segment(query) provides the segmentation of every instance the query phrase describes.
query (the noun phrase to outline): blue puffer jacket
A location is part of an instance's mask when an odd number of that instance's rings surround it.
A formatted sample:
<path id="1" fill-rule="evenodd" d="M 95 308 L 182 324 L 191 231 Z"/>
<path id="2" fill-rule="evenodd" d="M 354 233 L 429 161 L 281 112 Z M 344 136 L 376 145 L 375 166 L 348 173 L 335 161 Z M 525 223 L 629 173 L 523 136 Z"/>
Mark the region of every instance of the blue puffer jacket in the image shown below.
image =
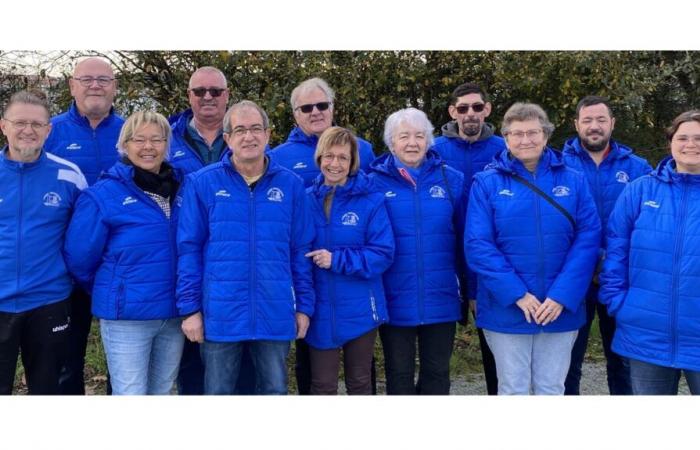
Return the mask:
<path id="1" fill-rule="evenodd" d="M 468 142 L 459 135 L 458 124 L 454 121 L 450 121 L 441 127 L 442 135 L 434 141 L 433 148 L 449 166 L 462 172 L 467 183 L 467 191 L 465 195 L 468 197 L 474 175 L 482 171 L 492 161 L 494 157 L 506 148 L 505 141 L 502 137 L 494 135 L 493 125 L 484 123 L 479 139 L 473 143 Z M 470 299 L 476 299 L 476 274 L 467 268 L 467 286 L 463 286 L 463 295 Z"/>
<path id="2" fill-rule="evenodd" d="M 66 263 L 71 273 L 87 292 L 92 292 L 92 313 L 97 317 L 109 320 L 147 320 L 172 318 L 178 315 L 175 306 L 175 291 L 176 257 L 175 238 L 178 208 L 174 203 L 169 219 L 155 201 L 133 182 L 133 166 L 118 161 L 98 182 L 83 193 L 77 202 L 76 209 L 67 232 L 64 253 Z"/>
<path id="3" fill-rule="evenodd" d="M 318 139 L 316 135 L 307 136 L 299 127 L 294 127 L 290 133 L 286 142 L 276 147 L 268 152 L 268 156 L 274 161 L 282 166 L 291 170 L 303 179 L 305 187 L 309 187 L 320 172 L 314 160 L 314 155 Z M 366 172 L 375 157 L 370 143 L 358 137 L 357 139 L 360 158 L 360 168 Z"/>
<path id="4" fill-rule="evenodd" d="M 534 175 L 527 171 L 519 160 L 511 158 L 509 151 L 505 150 L 497 156 L 494 167 L 476 175 L 470 196 L 467 218 L 466 249 L 469 265 L 478 275 L 477 312 L 476 323 L 478 327 L 497 332 L 519 334 L 534 334 L 540 332 L 565 332 L 579 329 L 585 321 L 584 296 L 592 275 L 598 253 L 600 238 L 600 221 L 587 183 L 582 174 L 563 165 L 560 153 L 547 148 L 542 155 Z M 562 305 L 564 309 L 558 319 L 545 326 L 527 322 L 516 302 L 528 291 L 542 303 L 548 297 Z M 510 173 L 516 173 L 534 184 L 568 211 L 576 222 L 576 230 L 563 214 L 539 195 L 511 177 Z"/>
<path id="5" fill-rule="evenodd" d="M 681 368 L 696 371 L 700 370 L 700 263 L 700 175 L 680 174 L 675 171 L 675 162 L 667 157 L 650 176 L 645 176 L 631 183 L 620 196 L 609 219 L 607 234 L 607 255 L 601 277 L 600 301 L 607 305 L 609 313 L 615 317 L 617 326 L 612 345 L 614 351 L 623 356 L 666 367 Z"/>
<path id="6" fill-rule="evenodd" d="M 628 183 L 651 172 L 652 168 L 646 160 L 634 154 L 632 149 L 610 139 L 610 152 L 598 167 L 582 146 L 579 138 L 575 137 L 566 141 L 562 150 L 564 163 L 568 166 L 584 173 L 587 179 L 599 213 L 603 230 L 606 229 L 608 218 L 615 204 L 617 198 Z M 605 248 L 605 233 L 603 233 L 601 247 Z"/>
<path id="7" fill-rule="evenodd" d="M 227 157 L 226 160 L 209 166 L 189 176 L 185 186 L 177 236 L 178 256 L 177 306 L 181 316 L 201 311 L 204 318 L 205 338 L 210 341 L 231 342 L 256 339 L 291 340 L 296 336 L 295 310 L 313 317 L 315 299 L 313 287 L 311 261 L 303 255 L 310 251 L 314 236 L 314 229 L 302 182 L 297 176 L 273 162 L 269 162 L 266 171 L 251 191 Z"/>
<path id="8" fill-rule="evenodd" d="M 389 324 L 397 326 L 414 326 L 455 321 L 460 318 L 460 301 L 458 289 L 458 277 L 457 253 L 457 245 L 462 245 L 462 236 L 466 203 L 464 177 L 460 172 L 445 165 L 436 152 L 428 150 L 415 187 L 398 173 L 393 154 L 386 154 L 379 157 L 371 164 L 370 173 L 372 189 L 384 193 L 386 204 L 395 238 L 396 250 L 394 262 L 384 275 L 384 282 L 389 314 Z"/>
<path id="9" fill-rule="evenodd" d="M 84 175 L 89 185 L 94 184 L 102 173 L 112 167 L 119 157 L 116 146 L 120 132 L 125 120 L 112 109 L 107 117 L 93 130 L 87 118 L 80 115 L 74 101 L 68 111 L 51 118 L 52 128 L 43 148 L 47 151 L 76 164 Z"/>
<path id="10" fill-rule="evenodd" d="M 0 312 L 19 313 L 64 300 L 68 297 L 73 286 L 61 253 L 65 232 L 80 191 L 87 187 L 87 182 L 76 165 L 43 151 L 36 162 L 21 163 L 6 158 L 7 146 L 0 151 Z"/>
<path id="11" fill-rule="evenodd" d="M 361 171 L 349 178 L 345 185 L 336 188 L 333 197 L 329 220 L 324 211 L 324 198 L 333 189 L 323 184 L 323 175 L 319 175 L 312 186 L 307 189 L 316 232 L 313 249 L 323 248 L 333 253 L 330 269 L 321 269 L 314 265 L 314 283 L 316 295 L 316 307 L 306 339 L 311 346 L 320 349 L 337 348 L 377 327 L 388 320 L 382 274 L 392 264 L 394 251 L 394 240 L 382 193 L 370 193 L 367 176 Z"/>
<path id="12" fill-rule="evenodd" d="M 187 127 L 193 116 L 193 112 L 190 108 L 181 113 L 169 118 L 172 131 L 172 137 L 170 145 L 169 158 L 169 162 L 173 167 L 177 168 L 187 174 L 195 172 L 205 166 L 205 164 L 198 152 L 190 146 L 186 139 Z"/>

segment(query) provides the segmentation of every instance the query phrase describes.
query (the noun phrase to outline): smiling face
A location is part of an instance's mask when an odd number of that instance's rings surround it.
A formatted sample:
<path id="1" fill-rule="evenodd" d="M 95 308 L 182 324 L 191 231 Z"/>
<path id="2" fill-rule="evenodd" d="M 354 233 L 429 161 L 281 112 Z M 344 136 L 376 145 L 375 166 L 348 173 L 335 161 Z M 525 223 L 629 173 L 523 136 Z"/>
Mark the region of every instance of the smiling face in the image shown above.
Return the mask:
<path id="1" fill-rule="evenodd" d="M 396 129 L 392 138 L 392 152 L 398 158 L 400 162 L 409 167 L 417 168 L 421 165 L 425 157 L 427 150 L 427 137 L 424 130 L 407 123 L 400 123 Z"/>
<path id="2" fill-rule="evenodd" d="M 547 143 L 547 139 L 544 134 L 542 126 L 537 118 L 524 121 L 513 121 L 505 137 L 507 146 L 512 155 L 517 159 L 521 161 L 528 170 L 534 171 Z"/>
<path id="3" fill-rule="evenodd" d="M 48 112 L 43 106 L 33 104 L 19 103 L 14 103 L 5 112 L 2 120 L 0 120 L 0 127 L 8 142 L 8 157 L 13 160 L 27 162 L 33 161 L 37 159 L 51 128 Z M 22 129 L 17 128 L 23 125 Z"/>
<path id="4" fill-rule="evenodd" d="M 456 121 L 459 129 L 459 133 L 462 138 L 473 142 L 479 138 L 485 120 L 489 115 L 491 111 L 491 104 L 483 100 L 480 94 L 476 93 L 471 93 L 466 95 L 459 97 L 454 105 L 449 106 L 448 111 L 452 119 Z M 481 111 L 475 111 L 475 108 Z"/>
<path id="5" fill-rule="evenodd" d="M 150 123 L 141 127 L 135 131 L 133 136 L 125 143 L 125 149 L 128 159 L 136 166 L 144 170 L 155 173 L 159 172 L 167 151 L 167 140 L 159 126 L 155 124 Z"/>
<path id="6" fill-rule="evenodd" d="M 575 122 L 575 126 L 582 144 L 584 148 L 590 152 L 599 152 L 605 150 L 608 146 L 615 123 L 615 119 L 611 117 L 610 112 L 605 104 L 602 103 L 584 107 L 579 112 L 578 118 Z"/>
<path id="7" fill-rule="evenodd" d="M 308 91 L 301 92 L 297 98 L 293 113 L 296 123 L 306 135 L 315 135 L 319 136 L 328 128 L 332 125 L 333 115 L 333 105 L 321 112 L 317 107 L 313 107 L 312 111 L 308 113 L 303 112 L 300 107 L 304 105 L 312 105 L 324 102 L 330 102 L 325 93 L 320 88 L 315 88 Z"/>
<path id="8" fill-rule="evenodd" d="M 263 123 L 263 119 L 260 113 L 254 108 L 243 108 L 233 112 L 230 117 L 231 133 L 224 133 L 224 138 L 229 146 L 232 150 L 233 154 L 234 164 L 249 164 L 261 160 L 264 156 L 265 148 L 269 140 L 270 134 L 270 128 L 265 129 Z"/>
<path id="9" fill-rule="evenodd" d="M 700 174 L 700 122 L 694 120 L 680 124 L 671 141 L 671 153 L 676 165 L 677 172 L 682 173 Z"/>
<path id="10" fill-rule="evenodd" d="M 350 144 L 344 145 L 336 145 L 327 149 L 321 154 L 320 161 L 320 169 L 324 177 L 324 184 L 329 185 L 344 185 L 348 177 L 352 161 L 351 148 Z"/>
<path id="11" fill-rule="evenodd" d="M 71 94 L 75 100 L 77 108 L 81 115 L 85 116 L 92 120 L 104 118 L 109 114 L 117 89 L 117 81 L 113 80 L 114 76 L 113 70 L 109 64 L 97 58 L 89 58 L 82 61 L 76 66 L 73 74 L 73 78 L 69 80 L 69 86 Z M 90 78 L 94 80 L 88 86 L 84 86 L 78 78 L 83 79 Z M 97 78 L 111 79 L 104 86 L 100 85 Z"/>
<path id="12" fill-rule="evenodd" d="M 191 78 L 189 83 L 188 96 L 189 102 L 196 121 L 207 123 L 221 123 L 225 114 L 229 96 L 229 92 L 226 79 L 219 72 L 211 70 L 199 70 L 194 73 Z M 196 96 L 194 90 L 200 88 L 213 88 L 222 90 L 221 94 L 217 97 L 212 96 L 211 91 L 206 91 L 202 97 Z"/>

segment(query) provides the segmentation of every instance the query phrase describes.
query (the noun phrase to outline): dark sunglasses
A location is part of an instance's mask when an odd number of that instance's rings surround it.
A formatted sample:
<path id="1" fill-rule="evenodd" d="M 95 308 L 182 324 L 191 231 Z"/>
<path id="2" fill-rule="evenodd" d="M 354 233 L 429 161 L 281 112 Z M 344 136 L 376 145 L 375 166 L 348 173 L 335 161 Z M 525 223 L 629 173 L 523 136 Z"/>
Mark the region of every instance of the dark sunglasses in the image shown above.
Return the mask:
<path id="1" fill-rule="evenodd" d="M 473 104 L 464 104 L 456 106 L 456 109 L 459 114 L 467 114 L 471 106 L 471 108 L 475 113 L 479 113 L 483 111 L 485 108 L 485 104 L 483 103 L 475 103 Z"/>
<path id="2" fill-rule="evenodd" d="M 193 88 L 189 90 L 197 97 L 204 97 L 208 91 L 212 97 L 217 97 L 221 96 L 226 89 L 218 88 L 208 88 L 200 87 L 198 88 Z"/>
<path id="3" fill-rule="evenodd" d="M 296 108 L 296 110 L 300 110 L 304 113 L 308 113 L 307 114 L 312 112 L 314 107 L 315 107 L 320 111 L 324 111 L 328 109 L 332 104 L 331 102 L 318 102 L 320 103 L 302 105 Z"/>

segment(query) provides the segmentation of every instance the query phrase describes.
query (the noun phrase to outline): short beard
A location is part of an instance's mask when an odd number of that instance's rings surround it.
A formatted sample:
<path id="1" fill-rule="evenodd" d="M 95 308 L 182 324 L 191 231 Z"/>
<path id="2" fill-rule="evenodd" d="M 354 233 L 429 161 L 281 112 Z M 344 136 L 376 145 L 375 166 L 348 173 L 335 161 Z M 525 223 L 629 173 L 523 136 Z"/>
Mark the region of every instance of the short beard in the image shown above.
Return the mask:
<path id="1" fill-rule="evenodd" d="M 610 140 L 609 138 L 602 140 L 598 143 L 590 142 L 587 138 L 581 137 L 580 139 L 583 146 L 587 151 L 594 153 L 599 153 L 607 148 Z"/>
<path id="2" fill-rule="evenodd" d="M 15 154 L 19 156 L 20 160 L 23 162 L 30 162 L 36 160 L 41 150 L 41 147 L 37 148 L 32 148 L 14 149 Z"/>
<path id="3" fill-rule="evenodd" d="M 466 123 L 462 122 L 462 132 L 465 136 L 474 137 L 472 136 L 477 136 L 480 134 L 481 130 L 481 123 L 469 122 Z"/>

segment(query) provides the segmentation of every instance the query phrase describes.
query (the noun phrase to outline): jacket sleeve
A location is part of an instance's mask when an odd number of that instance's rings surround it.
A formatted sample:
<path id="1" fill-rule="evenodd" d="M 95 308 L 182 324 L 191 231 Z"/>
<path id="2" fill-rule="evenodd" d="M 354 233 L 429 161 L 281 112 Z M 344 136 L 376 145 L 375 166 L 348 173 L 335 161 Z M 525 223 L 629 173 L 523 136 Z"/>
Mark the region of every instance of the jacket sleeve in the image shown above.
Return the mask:
<path id="1" fill-rule="evenodd" d="M 526 284 L 521 280 L 508 260 L 498 247 L 495 238 L 496 232 L 494 223 L 493 210 L 489 202 L 486 190 L 481 179 L 477 177 L 472 186 L 470 194 L 467 215 L 467 225 L 465 235 L 465 251 L 470 268 L 480 275 L 479 282 L 483 284 L 483 287 L 493 294 L 495 301 L 504 306 L 512 305 L 528 291 Z"/>
<path id="2" fill-rule="evenodd" d="M 100 265 L 109 234 L 109 228 L 97 201 L 90 193 L 85 192 L 78 197 L 72 217 L 66 232 L 63 250 L 64 260 L 69 271 L 83 289 L 91 294 L 95 275 Z"/>
<path id="3" fill-rule="evenodd" d="M 374 210 L 369 220 L 365 235 L 365 244 L 360 247 L 346 247 L 335 249 L 332 254 L 331 270 L 336 273 L 368 279 L 381 274 L 387 270 L 393 262 L 395 246 L 394 238 L 386 207 L 382 198 Z"/>
<path id="4" fill-rule="evenodd" d="M 368 173 L 370 165 L 375 158 L 373 148 L 371 143 L 367 143 L 367 145 L 360 145 L 360 168 L 363 172 Z"/>
<path id="5" fill-rule="evenodd" d="M 182 189 L 184 193 L 178 221 L 176 238 L 178 255 L 178 275 L 176 291 L 176 304 L 179 314 L 185 316 L 202 310 L 203 284 L 203 251 L 209 235 L 208 212 L 207 208 L 196 189 L 196 182 L 192 177 L 188 177 Z"/>
<path id="6" fill-rule="evenodd" d="M 461 181 L 453 192 L 455 193 L 454 204 L 453 223 L 455 228 L 456 240 L 456 269 L 460 287 L 460 294 L 464 301 L 476 298 L 476 283 L 470 279 L 475 279 L 475 275 L 469 270 L 466 263 L 464 238 L 466 225 L 467 201 L 468 201 L 467 194 L 468 186 L 466 178 L 462 177 Z"/>
<path id="7" fill-rule="evenodd" d="M 603 263 L 603 270 L 599 277 L 601 285 L 599 291 L 599 301 L 607 306 L 608 313 L 614 317 L 623 305 L 629 285 L 629 260 L 630 242 L 635 222 L 639 214 L 639 205 L 638 196 L 635 189 L 636 183 L 632 183 L 625 188 L 616 202 L 607 224 L 607 247 L 606 258 Z"/>
<path id="8" fill-rule="evenodd" d="M 312 220 L 310 206 L 305 194 L 301 180 L 295 180 L 296 184 L 291 229 L 291 240 L 290 244 L 291 268 L 294 294 L 297 312 L 303 313 L 310 317 L 314 315 L 315 295 L 313 285 L 313 270 L 311 260 L 305 256 L 311 250 L 313 241 L 315 237 L 315 228 Z"/>
<path id="9" fill-rule="evenodd" d="M 596 265 L 600 248 L 600 217 L 587 182 L 582 174 L 578 179 L 576 203 L 576 227 L 573 241 L 566 254 L 566 258 L 559 273 L 550 287 L 547 296 L 563 306 L 570 311 L 576 312 L 580 306 L 593 277 L 593 271 Z"/>

